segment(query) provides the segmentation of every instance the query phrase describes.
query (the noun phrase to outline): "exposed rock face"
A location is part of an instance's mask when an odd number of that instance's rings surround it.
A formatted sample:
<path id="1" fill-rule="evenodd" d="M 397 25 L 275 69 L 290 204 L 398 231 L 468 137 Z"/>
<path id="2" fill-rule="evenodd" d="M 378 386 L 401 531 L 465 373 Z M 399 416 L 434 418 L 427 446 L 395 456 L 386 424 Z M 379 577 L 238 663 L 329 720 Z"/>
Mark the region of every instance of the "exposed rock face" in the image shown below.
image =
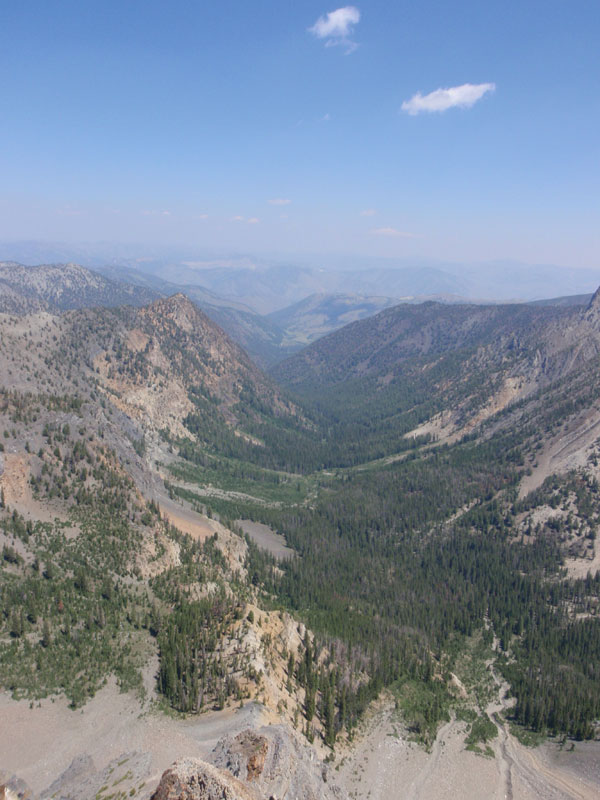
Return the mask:
<path id="1" fill-rule="evenodd" d="M 600 288 L 598 288 L 593 295 L 590 301 L 588 306 L 588 310 L 593 310 L 591 309 L 598 310 L 600 307 Z"/>
<path id="2" fill-rule="evenodd" d="M 235 778 L 228 776 L 209 764 L 198 759 L 185 758 L 179 760 L 170 768 L 164 772 L 158 787 L 152 796 L 150 800 L 259 800 L 260 796 L 251 791 Z"/>
<path id="3" fill-rule="evenodd" d="M 0 800 L 33 800 L 33 794 L 25 782 L 15 776 L 11 776 L 0 770 Z"/>
<path id="4" fill-rule="evenodd" d="M 265 762 L 269 749 L 269 742 L 266 737 L 261 735 L 254 731 L 246 730 L 239 734 L 234 738 L 219 743 L 216 752 L 216 759 L 220 766 L 224 766 L 234 775 L 241 778 L 245 778 L 248 782 L 256 781 L 261 777 L 264 770 Z"/>
<path id="5" fill-rule="evenodd" d="M 246 730 L 234 737 L 227 737 L 220 741 L 214 751 L 211 759 L 216 766 L 229 771 L 237 778 L 247 781 L 258 791 L 260 798 L 282 800 L 298 798 L 302 800 L 346 800 L 347 796 L 335 783 L 329 767 L 316 759 L 314 750 L 305 744 L 295 732 L 283 725 L 274 725 L 261 728 L 257 731 Z"/>
<path id="6" fill-rule="evenodd" d="M 236 735 L 224 738 L 217 745 L 210 758 L 212 764 L 197 759 L 185 758 L 179 760 L 163 774 L 159 785 L 150 800 L 348 800 L 347 794 L 333 783 L 333 777 L 328 766 L 317 759 L 315 751 L 304 743 L 299 736 L 285 725 L 273 725 L 254 730 L 247 729 Z"/>

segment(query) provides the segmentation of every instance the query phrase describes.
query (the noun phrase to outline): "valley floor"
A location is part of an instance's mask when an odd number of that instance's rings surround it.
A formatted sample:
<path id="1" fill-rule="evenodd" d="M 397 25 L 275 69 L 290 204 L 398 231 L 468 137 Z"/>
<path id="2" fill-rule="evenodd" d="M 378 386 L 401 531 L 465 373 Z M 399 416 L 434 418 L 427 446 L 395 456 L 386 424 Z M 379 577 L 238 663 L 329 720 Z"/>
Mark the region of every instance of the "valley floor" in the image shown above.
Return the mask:
<path id="1" fill-rule="evenodd" d="M 452 800 L 458 797 L 462 800 L 595 800 L 600 794 L 600 742 L 577 743 L 573 751 L 550 742 L 535 749 L 524 748 L 501 725 L 498 737 L 492 743 L 494 757 L 485 757 L 465 750 L 466 723 L 453 720 L 442 727 L 430 753 L 406 737 L 406 732 L 395 716 L 393 705 L 381 701 L 366 717 L 351 749 L 339 754 L 332 775 L 354 800 Z M 276 721 L 262 706 L 250 702 L 241 709 L 207 713 L 195 718 L 177 719 L 156 711 L 144 711 L 135 697 L 121 693 L 111 682 L 81 710 L 71 711 L 64 699 L 47 699 L 31 708 L 28 701 L 13 701 L 7 693 L 0 694 L 0 717 L 3 723 L 0 738 L 0 768 L 25 780 L 36 794 L 48 788 L 78 757 L 91 755 L 95 768 L 113 777 L 115 765 L 127 770 L 121 789 L 137 786 L 136 797 L 146 798 L 157 784 L 164 769 L 181 756 L 206 757 L 223 736 Z"/>
<path id="2" fill-rule="evenodd" d="M 494 757 L 478 755 L 465 749 L 466 723 L 454 720 L 442 726 L 430 753 L 406 738 L 404 729 L 395 721 L 393 706 L 379 710 L 367 721 L 354 751 L 343 759 L 338 774 L 339 782 L 355 800 L 453 800 L 457 798 L 465 800 L 595 800 L 600 794 L 600 742 L 577 743 L 574 752 L 560 751 L 556 744 L 548 743 L 532 750 L 522 746 L 510 734 L 501 732 L 492 744 Z"/>
<path id="3" fill-rule="evenodd" d="M 0 771 L 20 777 L 37 794 L 48 788 L 74 761 L 86 755 L 91 757 L 97 770 L 102 770 L 111 762 L 120 761 L 134 753 L 145 756 L 144 766 L 133 782 L 144 787 L 137 796 L 146 798 L 157 785 L 164 770 L 177 759 L 188 756 L 199 758 L 207 756 L 222 737 L 236 733 L 247 727 L 258 727 L 263 721 L 263 708 L 250 702 L 241 709 L 207 713 L 195 718 L 176 719 L 157 711 L 145 711 L 134 696 L 120 693 L 115 684 L 111 682 L 80 710 L 72 711 L 64 698 L 43 700 L 30 709 L 29 701 L 15 701 L 6 693 L 0 693 L 0 716 L 2 723 L 0 738 Z M 128 784 L 120 789 L 130 789 Z"/>

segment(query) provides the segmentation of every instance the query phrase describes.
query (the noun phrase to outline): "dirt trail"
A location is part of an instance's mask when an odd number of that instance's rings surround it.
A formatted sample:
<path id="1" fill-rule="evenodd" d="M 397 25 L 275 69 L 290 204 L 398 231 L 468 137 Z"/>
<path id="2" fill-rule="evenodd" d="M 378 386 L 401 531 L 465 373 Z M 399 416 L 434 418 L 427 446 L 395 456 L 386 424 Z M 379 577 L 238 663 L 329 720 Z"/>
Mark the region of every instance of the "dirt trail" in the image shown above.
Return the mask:
<path id="1" fill-rule="evenodd" d="M 433 777 L 438 769 L 443 746 L 445 745 L 446 741 L 452 733 L 456 732 L 457 726 L 456 720 L 453 719 L 441 728 L 437 735 L 430 754 L 425 766 L 412 783 L 405 800 L 426 800 L 430 795 L 428 791 L 423 795 L 423 790 L 428 781 Z"/>
<path id="2" fill-rule="evenodd" d="M 589 766 L 598 762 L 599 743 L 589 743 L 589 748 L 579 754 L 579 761 L 569 761 L 567 753 L 563 757 L 564 764 L 556 764 L 557 745 L 547 744 L 533 750 L 523 747 L 511 734 L 500 714 L 511 706 L 511 699 L 507 698 L 508 686 L 489 664 L 498 693 L 485 709 L 498 728 L 498 735 L 492 743 L 493 759 L 465 750 L 466 725 L 456 720 L 446 723 L 439 731 L 430 754 L 400 735 L 403 731 L 396 721 L 392 703 L 375 713 L 358 738 L 351 753 L 346 755 L 339 769 L 340 780 L 352 797 L 359 800 L 481 800 L 595 800 L 600 796 L 600 780 Z"/>
<path id="3" fill-rule="evenodd" d="M 506 698 L 509 684 L 502 682 L 494 670 L 492 662 L 487 662 L 487 666 L 498 689 L 498 696 L 490 702 L 486 708 L 486 712 L 498 729 L 498 737 L 492 746 L 498 766 L 498 783 L 496 797 L 508 800 L 513 800 L 514 796 L 513 787 L 513 773 L 514 761 L 512 756 L 509 752 L 509 735 L 506 725 L 498 716 L 499 712 L 505 711 L 511 705 Z"/>
<path id="4" fill-rule="evenodd" d="M 513 781 L 529 789 L 535 797 L 562 800 L 596 800 L 600 795 L 600 787 L 587 784 L 584 780 L 552 767 L 543 761 L 540 753 L 544 751 L 528 749 L 519 744 L 509 731 L 507 723 L 499 716 L 499 712 L 508 710 L 512 704 L 507 698 L 508 684 L 500 679 L 490 663 L 490 672 L 499 691 L 497 700 L 491 701 L 486 710 L 498 729 L 498 737 L 493 746 L 499 769 L 500 782 L 497 797 L 511 800 L 522 795 L 514 793 Z"/>

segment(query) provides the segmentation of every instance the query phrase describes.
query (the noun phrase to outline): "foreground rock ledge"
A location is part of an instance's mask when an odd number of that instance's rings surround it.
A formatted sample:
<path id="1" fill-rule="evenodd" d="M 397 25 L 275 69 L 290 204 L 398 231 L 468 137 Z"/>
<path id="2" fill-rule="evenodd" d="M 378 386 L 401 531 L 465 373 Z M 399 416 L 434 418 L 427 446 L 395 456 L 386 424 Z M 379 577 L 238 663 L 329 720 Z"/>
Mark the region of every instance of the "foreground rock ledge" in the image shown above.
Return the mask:
<path id="1" fill-rule="evenodd" d="M 252 792 L 233 776 L 227 775 L 209 764 L 199 759 L 189 758 L 182 758 L 175 762 L 169 769 L 164 772 L 157 788 L 152 795 L 151 800 L 261 800 L 258 795 Z"/>

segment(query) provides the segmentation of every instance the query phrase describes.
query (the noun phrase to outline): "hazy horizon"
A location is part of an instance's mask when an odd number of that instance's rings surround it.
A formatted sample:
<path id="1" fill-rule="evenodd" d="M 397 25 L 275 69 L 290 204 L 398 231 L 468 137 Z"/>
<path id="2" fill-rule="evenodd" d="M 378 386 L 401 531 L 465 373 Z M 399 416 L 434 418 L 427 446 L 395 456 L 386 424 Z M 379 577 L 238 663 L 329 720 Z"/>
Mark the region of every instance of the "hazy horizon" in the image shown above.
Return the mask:
<path id="1" fill-rule="evenodd" d="M 594 293 L 600 284 L 600 268 L 571 267 L 549 264 L 534 264 L 498 259 L 485 262 L 452 262 L 447 260 L 416 258 L 392 258 L 337 254 L 267 254 L 175 247 L 109 243 L 0 242 L 0 261 L 15 261 L 26 265 L 75 263 L 128 283 L 146 285 L 149 280 L 158 290 L 164 280 L 161 291 L 174 291 L 178 287 L 203 287 L 221 298 L 240 303 L 263 315 L 284 308 L 312 295 L 346 295 L 396 298 L 397 302 L 412 298 L 438 297 L 453 301 L 461 298 L 470 302 L 523 302 Z"/>
<path id="2" fill-rule="evenodd" d="M 139 241 L 150 247 L 185 241 L 193 248 L 259 253 L 316 253 L 477 262 L 499 259 L 595 268 L 600 250 L 597 76 L 600 72 L 600 19 L 595 1 L 526 3 L 507 10 L 505 3 L 467 1 L 455 7 L 427 1 L 410 8 L 377 1 L 335 8 L 320 3 L 255 5 L 229 0 L 214 7 L 177 1 L 51 3 L 36 1 L 4 9 L 0 53 L 3 74 L 2 185 L 0 192 L 0 238 L 81 241 Z"/>
<path id="3" fill-rule="evenodd" d="M 141 265 L 155 258 L 182 258 L 199 259 L 189 265 L 199 270 L 215 267 L 238 268 L 236 261 L 253 261 L 260 267 L 287 265 L 316 268 L 323 264 L 329 269 L 338 271 L 363 269 L 365 263 L 383 262 L 391 268 L 422 267 L 472 268 L 512 265 L 520 267 L 545 267 L 568 270 L 597 271 L 600 275 L 600 257 L 590 265 L 552 261 L 529 261 L 497 254 L 484 259 L 453 259 L 442 256 L 438 257 L 408 254 L 399 256 L 387 255 L 375 255 L 365 252 L 336 250 L 319 252 L 307 250 L 292 251 L 227 247 L 204 247 L 193 243 L 176 241 L 157 243 L 121 240 L 68 240 L 27 238 L 15 239 L 0 239 L 0 260 L 18 260 L 22 258 L 31 258 L 34 253 L 44 254 L 59 251 L 73 254 L 75 262 L 83 253 L 96 260 L 109 259 L 124 260 L 137 259 Z"/>

